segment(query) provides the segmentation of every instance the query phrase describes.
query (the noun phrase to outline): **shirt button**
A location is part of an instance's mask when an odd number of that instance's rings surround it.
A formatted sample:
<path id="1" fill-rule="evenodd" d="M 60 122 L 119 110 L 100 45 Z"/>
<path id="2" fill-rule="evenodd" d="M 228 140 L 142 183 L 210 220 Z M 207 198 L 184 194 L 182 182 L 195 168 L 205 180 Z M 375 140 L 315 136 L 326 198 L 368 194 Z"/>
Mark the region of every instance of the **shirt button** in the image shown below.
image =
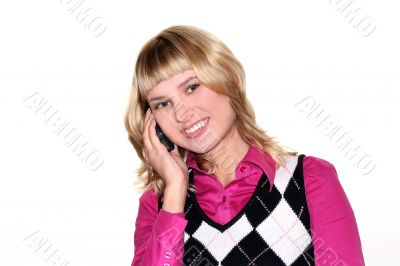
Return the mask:
<path id="1" fill-rule="evenodd" d="M 247 169 L 243 166 L 239 168 L 241 169 L 240 170 L 242 173 L 246 171 L 244 170 Z"/>
<path id="2" fill-rule="evenodd" d="M 169 259 L 171 257 L 171 253 L 170 252 L 166 252 L 165 255 L 165 257 Z M 168 265 L 169 265 L 169 264 L 168 263 Z"/>
<path id="3" fill-rule="evenodd" d="M 227 201 L 226 200 L 226 196 L 223 196 L 222 199 L 223 202 Z"/>

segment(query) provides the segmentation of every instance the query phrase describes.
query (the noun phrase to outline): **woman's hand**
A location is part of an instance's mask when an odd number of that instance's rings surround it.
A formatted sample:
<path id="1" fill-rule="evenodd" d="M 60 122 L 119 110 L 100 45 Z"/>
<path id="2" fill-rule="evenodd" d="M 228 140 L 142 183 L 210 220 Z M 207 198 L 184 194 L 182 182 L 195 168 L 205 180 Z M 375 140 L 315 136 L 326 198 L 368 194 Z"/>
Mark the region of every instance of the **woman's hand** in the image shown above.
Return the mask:
<path id="1" fill-rule="evenodd" d="M 174 148 L 170 153 L 167 149 L 160 141 L 155 130 L 156 122 L 149 108 L 146 113 L 144 123 L 143 140 L 144 138 L 145 154 L 146 158 L 156 172 L 159 174 L 166 184 L 166 188 L 180 188 L 184 191 L 186 191 L 188 183 L 188 169 L 186 164 L 180 156 L 176 144 L 174 144 Z"/>

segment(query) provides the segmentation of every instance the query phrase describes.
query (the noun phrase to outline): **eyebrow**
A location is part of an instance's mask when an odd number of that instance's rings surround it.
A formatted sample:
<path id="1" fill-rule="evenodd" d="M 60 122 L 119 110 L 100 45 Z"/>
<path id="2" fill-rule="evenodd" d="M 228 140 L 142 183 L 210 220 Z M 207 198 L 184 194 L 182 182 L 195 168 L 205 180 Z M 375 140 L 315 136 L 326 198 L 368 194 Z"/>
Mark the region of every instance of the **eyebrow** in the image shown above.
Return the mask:
<path id="1" fill-rule="evenodd" d="M 184 85 L 191 80 L 197 78 L 197 76 L 193 76 L 191 77 L 190 77 L 185 80 L 179 84 L 178 85 L 176 88 L 178 89 Z M 165 96 L 156 96 L 158 97 L 154 97 L 147 101 L 150 103 L 152 101 L 161 99 L 166 98 L 168 97 Z"/>

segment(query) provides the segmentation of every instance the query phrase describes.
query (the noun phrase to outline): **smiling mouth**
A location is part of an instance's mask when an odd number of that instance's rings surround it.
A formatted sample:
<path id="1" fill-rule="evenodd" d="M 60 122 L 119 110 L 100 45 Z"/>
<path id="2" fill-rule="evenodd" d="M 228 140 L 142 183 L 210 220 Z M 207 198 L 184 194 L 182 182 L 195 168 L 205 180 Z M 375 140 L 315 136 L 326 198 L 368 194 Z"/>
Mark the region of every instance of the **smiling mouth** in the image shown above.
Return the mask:
<path id="1" fill-rule="evenodd" d="M 209 119 L 209 117 L 206 118 L 200 121 L 190 128 L 186 129 L 183 130 L 184 133 L 188 135 L 191 135 L 197 132 L 201 129 L 205 127 L 208 123 Z"/>

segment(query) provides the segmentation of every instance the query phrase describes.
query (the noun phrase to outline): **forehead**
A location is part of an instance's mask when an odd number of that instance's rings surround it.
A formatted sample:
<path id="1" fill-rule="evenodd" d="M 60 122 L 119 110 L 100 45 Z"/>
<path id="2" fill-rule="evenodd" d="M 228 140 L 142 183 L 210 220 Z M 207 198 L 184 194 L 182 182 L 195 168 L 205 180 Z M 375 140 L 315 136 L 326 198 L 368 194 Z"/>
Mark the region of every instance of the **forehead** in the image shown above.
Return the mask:
<path id="1" fill-rule="evenodd" d="M 182 72 L 171 77 L 170 79 L 162 81 L 150 90 L 147 94 L 147 99 L 151 99 L 150 98 L 164 95 L 169 91 L 173 89 L 177 89 L 179 85 L 180 86 L 184 85 L 185 82 L 189 79 L 197 76 L 194 70 L 188 70 L 183 72 Z"/>

